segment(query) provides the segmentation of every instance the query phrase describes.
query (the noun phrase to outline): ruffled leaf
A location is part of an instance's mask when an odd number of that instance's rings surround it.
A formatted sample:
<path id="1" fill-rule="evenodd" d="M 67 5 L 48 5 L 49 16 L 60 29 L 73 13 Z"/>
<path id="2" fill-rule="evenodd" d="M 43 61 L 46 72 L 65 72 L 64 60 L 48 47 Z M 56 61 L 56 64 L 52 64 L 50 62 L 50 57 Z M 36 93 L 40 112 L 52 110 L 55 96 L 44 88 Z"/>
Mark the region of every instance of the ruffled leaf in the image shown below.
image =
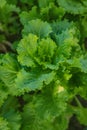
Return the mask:
<path id="1" fill-rule="evenodd" d="M 8 54 L 4 55 L 4 56 L 1 62 L 0 69 L 1 80 L 4 82 L 5 86 L 7 86 L 11 93 L 14 93 L 14 87 L 13 87 L 15 83 L 15 79 L 19 70 L 19 65 L 14 55 L 11 55 Z"/>
<path id="2" fill-rule="evenodd" d="M 61 130 L 66 130 L 66 129 L 68 126 L 68 120 L 66 119 L 70 117 L 69 116 L 67 117 L 66 106 L 66 104 L 67 98 L 64 98 L 63 94 L 65 93 L 66 97 L 67 95 L 68 94 L 64 92 L 64 93 L 57 94 L 59 93 L 56 94 L 58 95 L 53 95 L 53 90 L 51 85 L 51 88 L 49 88 L 44 91 L 41 94 L 34 96 L 33 100 L 29 104 L 25 105 L 23 114 L 22 117 L 23 115 L 23 120 L 22 129 L 25 130 L 29 129 L 34 130 L 32 129 L 37 130 L 49 130 L 60 129 L 61 127 Z M 48 92 L 49 90 L 49 94 Z M 28 119 L 28 123 L 27 121 Z M 25 124 L 27 125 L 24 125 Z"/>
<path id="3" fill-rule="evenodd" d="M 34 59 L 34 57 L 37 51 L 37 43 L 38 37 L 36 35 L 30 34 L 29 35 L 23 38 L 20 42 L 18 46 L 18 49 L 17 49 L 19 56 L 18 57 L 18 61 L 23 65 L 25 65 L 31 67 L 35 66 Z"/>
<path id="4" fill-rule="evenodd" d="M 0 117 L 0 130 L 11 130 L 8 126 L 8 122 L 2 117 Z"/>
<path id="5" fill-rule="evenodd" d="M 9 93 L 7 88 L 4 83 L 0 80 L 0 108 L 2 104 L 3 104 Z"/>
<path id="6" fill-rule="evenodd" d="M 20 20 L 21 22 L 25 27 L 26 23 L 27 25 L 30 20 L 34 20 L 40 17 L 39 15 L 40 15 L 38 11 L 37 6 L 33 6 L 31 10 L 29 12 L 23 11 L 22 12 L 20 15 Z"/>
<path id="7" fill-rule="evenodd" d="M 38 67 L 37 70 L 32 72 L 27 72 L 24 70 L 22 70 L 18 73 L 16 81 L 16 86 L 18 90 L 19 93 L 30 92 L 30 91 L 41 90 L 44 86 L 44 84 L 47 85 L 52 81 L 53 81 L 55 74 L 55 72 L 46 72 L 48 73 L 45 72 L 41 73 L 43 72 L 39 71 Z"/>
<path id="8" fill-rule="evenodd" d="M 85 0 L 77 0 L 79 1 L 73 0 L 57 0 L 58 4 L 66 10 L 67 12 L 75 14 L 82 14 L 87 13 L 87 1 Z"/>
<path id="9" fill-rule="evenodd" d="M 39 19 L 35 19 L 37 20 L 32 20 L 28 22 L 29 23 L 25 25 L 23 31 L 23 35 L 29 35 L 27 34 L 32 33 L 36 35 L 40 38 L 43 38 L 48 36 L 52 31 L 51 27 L 50 26 L 47 22 L 44 22 Z"/>
<path id="10" fill-rule="evenodd" d="M 53 40 L 49 38 L 43 39 L 40 41 L 38 41 L 38 37 L 36 35 L 30 34 L 29 35 L 24 37 L 19 44 L 19 45 L 17 49 L 19 55 L 18 56 L 18 61 L 24 66 L 30 67 L 32 68 L 38 66 L 38 64 L 40 65 L 49 66 L 52 64 L 54 55 L 55 55 L 57 46 L 56 45 L 54 41 Z"/>
<path id="11" fill-rule="evenodd" d="M 2 107 L 0 109 L 1 113 L 0 114 L 3 118 L 4 116 L 4 120 L 5 118 L 8 123 L 8 127 L 11 129 L 9 130 L 20 130 L 21 124 L 21 117 L 18 111 L 19 104 L 18 103 L 17 99 L 14 97 L 10 97 L 12 96 L 8 97 L 8 98 L 4 103 Z"/>

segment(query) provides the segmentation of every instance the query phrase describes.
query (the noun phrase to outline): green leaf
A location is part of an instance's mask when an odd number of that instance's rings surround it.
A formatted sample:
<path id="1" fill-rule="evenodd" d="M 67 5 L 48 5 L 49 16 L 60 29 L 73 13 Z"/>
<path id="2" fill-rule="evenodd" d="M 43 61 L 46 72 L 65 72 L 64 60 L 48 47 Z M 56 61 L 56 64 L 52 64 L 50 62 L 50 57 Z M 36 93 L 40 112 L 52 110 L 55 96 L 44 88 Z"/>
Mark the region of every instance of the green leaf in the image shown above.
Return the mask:
<path id="1" fill-rule="evenodd" d="M 37 7 L 38 6 L 33 6 L 31 10 L 29 12 L 23 11 L 22 12 L 20 15 L 20 20 L 21 22 L 25 27 L 26 23 L 27 25 L 30 20 L 34 20 L 38 18 L 39 18 L 39 13 Z"/>
<path id="2" fill-rule="evenodd" d="M 12 92 L 10 93 L 14 93 L 14 86 L 13 88 L 15 80 L 15 79 L 19 70 L 19 65 L 14 55 L 11 55 L 7 54 L 3 56 L 2 62 L 0 66 L 0 70 L 1 80 L 4 82 L 5 86 L 9 87 L 7 88 Z"/>
<path id="3" fill-rule="evenodd" d="M 41 21 L 40 19 L 35 19 L 37 20 L 32 20 L 28 22 L 29 23 L 25 25 L 23 31 L 23 35 L 29 35 L 27 34 L 32 33 L 36 35 L 40 38 L 43 38 L 48 36 L 52 31 L 50 25 L 46 22 Z"/>
<path id="4" fill-rule="evenodd" d="M 25 3 L 26 4 L 33 5 L 34 4 L 34 0 L 28 0 L 30 1 L 26 0 L 20 0 L 20 2 L 24 4 Z"/>
<path id="5" fill-rule="evenodd" d="M 83 72 L 83 73 L 87 73 L 87 58 L 86 58 L 87 56 L 83 56 L 82 54 L 81 56 L 77 57 L 76 56 L 69 60 L 68 60 L 68 63 L 71 65 L 71 67 L 77 68 L 80 69 L 81 72 Z M 80 52 L 79 53 L 80 54 Z M 77 52 L 78 53 L 78 52 Z"/>
<path id="6" fill-rule="evenodd" d="M 34 59 L 34 57 L 37 51 L 37 43 L 38 37 L 36 35 L 30 34 L 29 35 L 24 37 L 20 42 L 17 49 L 19 55 L 18 56 L 18 61 L 23 65 L 27 65 L 25 66 L 31 67 L 35 66 Z"/>
<path id="7" fill-rule="evenodd" d="M 20 122 L 21 118 L 20 114 L 13 111 L 9 111 L 6 116 L 8 116 L 7 119 L 9 123 L 9 128 L 13 130 L 20 130 L 21 124 L 21 120 Z M 10 116 L 9 117 L 9 115 L 10 115 Z"/>
<path id="8" fill-rule="evenodd" d="M 55 42 L 53 40 L 49 38 L 45 39 L 43 39 L 39 42 L 38 47 L 38 57 L 37 57 L 40 61 L 39 60 L 40 64 L 42 63 L 43 65 L 45 63 L 46 64 L 47 63 L 51 64 L 53 60 L 54 56 L 56 52 L 57 47 Z"/>
<path id="9" fill-rule="evenodd" d="M 80 61 L 81 63 L 81 68 L 82 72 L 87 73 L 87 54 L 86 56 L 82 57 Z"/>
<path id="10" fill-rule="evenodd" d="M 63 31 L 62 33 L 57 36 L 57 40 L 59 45 L 58 52 L 58 53 L 60 56 L 64 55 L 62 56 L 69 58 L 72 54 L 72 56 L 81 49 L 80 48 L 80 47 L 78 43 L 78 38 L 74 36 L 75 34 L 75 29 L 74 28 L 72 29 Z"/>
<path id="11" fill-rule="evenodd" d="M 4 119 L 2 118 L 4 117 L 0 117 L 0 130 L 11 130 L 8 126 L 8 122 Z"/>
<path id="12" fill-rule="evenodd" d="M 41 0 L 38 0 L 38 3 L 40 8 L 46 7 L 50 4 L 48 3 L 54 2 L 54 0 L 43 0 L 45 1 Z"/>
<path id="13" fill-rule="evenodd" d="M 58 34 L 56 35 L 60 34 L 64 31 L 70 29 L 74 26 L 74 23 L 73 22 L 69 22 L 66 18 L 65 20 L 56 22 L 54 22 L 51 24 L 53 32 L 53 34 Z"/>
<path id="14" fill-rule="evenodd" d="M 65 94 L 63 93 L 61 93 L 54 95 L 53 94 L 53 87 L 51 86 L 46 89 L 45 87 L 43 91 L 43 92 L 37 95 L 34 95 L 34 96 L 33 100 L 29 103 L 25 105 L 23 115 L 22 114 L 23 118 L 23 124 L 22 129 L 25 130 L 29 129 L 34 130 L 32 129 L 37 130 L 55 130 L 53 129 L 57 130 L 61 128 L 61 130 L 66 130 L 66 129 L 68 126 L 68 120 L 67 120 L 69 116 L 67 116 L 66 111 L 66 101 L 67 99 L 61 94 Z M 67 94 L 64 95 L 68 96 L 67 95 Z M 28 120 L 29 122 L 26 121 Z"/>
<path id="15" fill-rule="evenodd" d="M 53 58 L 56 52 L 56 49 L 57 47 L 55 42 L 49 38 L 45 39 L 43 39 L 40 41 L 38 41 L 38 37 L 36 35 L 30 34 L 29 35 L 24 37 L 20 42 L 17 49 L 19 55 L 18 56 L 18 61 L 24 66 L 31 67 L 31 68 L 35 67 L 39 64 L 40 65 L 44 65 L 46 69 L 47 68 L 50 68 L 52 61 L 53 63 Z"/>
<path id="16" fill-rule="evenodd" d="M 83 41 L 87 36 L 87 27 L 86 29 L 87 23 L 87 16 L 84 16 L 84 18 L 81 17 L 79 23 L 81 34 Z"/>
<path id="17" fill-rule="evenodd" d="M 5 101 L 3 105 L 0 109 L 1 114 L 0 112 L 0 114 L 3 118 L 4 116 L 4 120 L 5 118 L 8 123 L 8 127 L 11 129 L 9 130 L 20 130 L 21 124 L 21 117 L 18 111 L 18 109 L 19 105 L 17 100 L 16 97 L 9 96 L 7 100 Z"/>
<path id="18" fill-rule="evenodd" d="M 12 4 L 16 5 L 17 4 L 17 0 L 11 0 L 13 1 L 9 0 L 6 0 L 8 4 Z"/>
<path id="19" fill-rule="evenodd" d="M 87 108 L 81 107 L 77 107 L 76 109 L 75 107 L 75 112 L 77 116 L 78 121 L 79 119 L 80 124 L 87 126 Z"/>
<path id="20" fill-rule="evenodd" d="M 50 21 L 48 22 L 55 21 L 57 18 L 57 20 L 61 20 L 65 13 L 64 9 L 61 7 L 56 6 L 54 3 L 49 3 L 49 5 L 45 7 L 41 8 L 40 12 L 41 16 L 42 19 L 45 20 Z"/>
<path id="21" fill-rule="evenodd" d="M 8 23 L 13 24 L 12 21 L 13 20 L 17 17 L 12 17 L 12 15 L 14 12 L 18 14 L 20 12 L 20 8 L 18 7 L 15 6 L 17 5 L 9 4 L 7 2 L 2 6 L 4 7 L 0 8 L 0 20 L 3 24 L 3 27 L 5 32 L 8 32 L 10 28 L 8 28 Z M 11 29 L 13 29 L 12 27 Z M 1 0 L 1 1 L 2 1 L 3 0 Z M 4 3 L 4 0 L 3 1 Z M 9 17 L 6 17 L 7 16 Z M 16 23 L 17 25 L 17 22 Z M 9 25 L 9 27 L 10 27 L 10 26 Z"/>
<path id="22" fill-rule="evenodd" d="M 3 8 L 5 6 L 6 2 L 6 0 L 0 0 L 0 8 Z"/>
<path id="23" fill-rule="evenodd" d="M 57 0 L 58 4 L 66 10 L 67 12 L 75 14 L 82 14 L 87 13 L 87 1 L 85 0 L 77 0 L 79 1 L 73 0 Z"/>
<path id="24" fill-rule="evenodd" d="M 0 80 L 0 108 L 1 106 L 4 102 L 4 101 L 7 97 L 9 93 L 8 90 L 3 82 Z"/>
<path id="25" fill-rule="evenodd" d="M 47 85 L 51 82 L 53 81 L 55 74 L 55 72 L 46 72 L 48 73 L 44 72 L 42 74 L 41 70 L 40 72 L 38 67 L 37 70 L 33 72 L 27 72 L 24 70 L 23 69 L 18 73 L 16 81 L 16 85 L 18 92 L 22 94 L 22 93 L 27 92 L 38 90 L 41 90 L 44 86 L 44 84 Z"/>

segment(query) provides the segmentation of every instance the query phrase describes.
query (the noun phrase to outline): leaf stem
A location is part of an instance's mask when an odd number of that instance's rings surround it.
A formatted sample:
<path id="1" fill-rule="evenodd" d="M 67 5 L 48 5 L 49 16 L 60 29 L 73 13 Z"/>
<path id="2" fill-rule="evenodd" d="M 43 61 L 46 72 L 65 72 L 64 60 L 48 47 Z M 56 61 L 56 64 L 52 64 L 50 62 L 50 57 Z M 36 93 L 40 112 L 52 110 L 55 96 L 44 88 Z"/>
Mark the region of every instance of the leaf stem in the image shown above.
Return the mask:
<path id="1" fill-rule="evenodd" d="M 75 99 L 79 107 L 82 108 L 83 107 L 81 103 L 77 97 L 75 95 Z"/>

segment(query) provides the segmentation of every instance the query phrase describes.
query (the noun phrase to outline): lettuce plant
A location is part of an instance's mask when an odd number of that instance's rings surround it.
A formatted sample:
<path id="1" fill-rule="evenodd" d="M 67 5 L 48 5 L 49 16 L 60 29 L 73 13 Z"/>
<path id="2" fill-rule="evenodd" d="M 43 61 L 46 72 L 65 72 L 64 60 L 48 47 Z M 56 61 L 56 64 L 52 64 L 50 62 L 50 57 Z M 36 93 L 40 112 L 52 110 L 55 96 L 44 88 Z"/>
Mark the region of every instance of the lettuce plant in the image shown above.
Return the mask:
<path id="1" fill-rule="evenodd" d="M 79 96 L 85 100 L 87 100 L 87 53 L 81 41 L 87 36 L 83 34 L 86 32 L 84 23 L 86 15 L 82 21 L 82 14 L 85 15 L 86 9 L 85 1 L 81 2 L 81 1 L 76 2 L 76 9 L 74 6 L 75 2 L 70 0 L 71 9 L 68 5 L 68 1 L 63 0 L 62 2 L 59 0 L 55 1 L 53 0 L 49 0 L 45 1 L 39 0 L 36 3 L 34 0 L 29 2 L 25 0 L 24 1 L 20 0 L 20 7 L 16 1 L 11 4 L 16 6 L 14 7 L 20 10 L 17 11 L 17 16 L 20 20 L 20 26 L 22 26 L 21 33 L 18 40 L 12 44 L 13 51 L 8 51 L 10 52 L 4 54 L 0 54 L 0 115 L 0 130 L 65 130 L 69 129 L 69 123 L 72 116 L 75 115 L 77 119 L 81 125 L 87 126 L 87 108 L 85 108 L 79 98 Z M 8 5 L 10 8 L 9 0 L 6 1 L 4 0 L 0 6 L 0 8 L 4 9 L 3 6 Z M 74 18 L 75 16 L 75 19 L 77 14 L 79 18 L 78 23 Z M 27 9 L 25 10 L 26 4 L 30 8 L 29 12 Z M 81 13 L 78 7 L 80 3 L 81 7 Z M 75 15 L 71 18 L 68 18 L 71 14 Z M 83 26 L 83 31 L 81 32 L 80 24 L 82 28 Z M 8 26 L 5 24 L 6 28 Z M 9 3 L 7 4 L 3 2 Z M 72 103 L 74 100 L 74 104 Z M 8 17 L 11 18 L 11 16 Z"/>

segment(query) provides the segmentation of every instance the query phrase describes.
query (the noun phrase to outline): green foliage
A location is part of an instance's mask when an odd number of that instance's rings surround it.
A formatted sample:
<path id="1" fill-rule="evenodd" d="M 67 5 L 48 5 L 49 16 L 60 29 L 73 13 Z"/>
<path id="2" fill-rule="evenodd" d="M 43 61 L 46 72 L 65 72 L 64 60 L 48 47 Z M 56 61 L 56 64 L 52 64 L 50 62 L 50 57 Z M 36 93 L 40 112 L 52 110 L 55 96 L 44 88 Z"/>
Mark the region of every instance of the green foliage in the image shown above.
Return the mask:
<path id="1" fill-rule="evenodd" d="M 7 121 L 9 130 L 12 130 L 10 129 L 15 130 L 19 130 L 21 125 L 21 117 L 18 111 L 17 110 L 19 106 L 18 107 L 18 102 L 16 98 L 14 97 L 8 97 L 6 101 L 4 103 L 0 109 L 1 113 L 0 114 L 3 118 L 4 116 L 4 119 Z M 3 130 L 2 128 L 1 130 Z"/>
<path id="2" fill-rule="evenodd" d="M 79 1 L 73 0 L 64 0 L 60 1 L 62 0 L 57 0 L 58 4 L 66 10 L 67 12 L 77 14 L 82 14 L 87 13 L 87 1 L 85 0 L 77 0 Z"/>
<path id="3" fill-rule="evenodd" d="M 64 89 L 64 92 L 59 93 L 59 96 L 57 92 L 56 94 L 55 91 L 53 87 L 51 85 L 49 89 L 49 86 L 47 89 L 43 89 L 43 93 L 42 91 L 41 94 L 40 94 L 36 96 L 36 94 L 33 98 L 33 101 L 28 104 L 25 105 L 23 115 L 22 114 L 23 118 L 23 123 L 24 121 L 22 128 L 24 130 L 30 129 L 33 130 L 33 129 L 38 130 L 45 130 L 43 129 L 50 130 L 54 130 L 54 129 L 56 130 L 61 128 L 61 130 L 65 130 L 68 126 L 68 121 L 67 117 L 66 119 L 67 115 L 61 113 L 67 112 L 66 111 L 66 102 L 68 98 L 67 95 L 66 91 Z M 30 125 L 27 121 L 28 118 L 30 123 Z M 69 114 L 69 117 L 68 118 L 70 118 L 70 115 L 69 113 L 66 114 Z M 66 95 L 66 96 L 62 97 L 64 95 Z M 49 93 L 47 91 L 48 89 Z"/>
<path id="4" fill-rule="evenodd" d="M 8 122 L 4 119 L 1 117 L 0 118 L 0 129 L 3 130 L 10 130 L 10 128 L 8 126 Z"/>
<path id="5" fill-rule="evenodd" d="M 4 102 L 4 101 L 7 97 L 8 96 L 8 92 L 7 88 L 3 82 L 1 80 L 0 83 L 0 100 L 1 98 L 0 103 L 0 107 Z"/>
<path id="6" fill-rule="evenodd" d="M 51 28 L 47 22 L 44 22 L 39 19 L 35 20 L 33 20 L 28 22 L 28 24 L 25 24 L 23 31 L 23 35 L 28 35 L 30 33 L 37 35 L 40 39 L 41 38 L 48 36 L 51 32 L 52 31 Z"/>
<path id="7" fill-rule="evenodd" d="M 86 125 L 87 127 L 87 120 L 86 122 L 87 116 L 87 109 L 83 107 L 81 103 L 79 101 L 77 97 L 75 97 L 78 107 L 74 107 L 74 111 L 77 116 L 77 118 L 82 125 Z"/>
<path id="8" fill-rule="evenodd" d="M 29 72 L 27 73 L 26 71 L 22 70 L 18 73 L 16 81 L 16 85 L 19 92 L 18 95 L 21 91 L 21 94 L 25 92 L 33 91 L 37 90 L 41 90 L 44 86 L 44 84 L 48 85 L 54 78 L 55 74 L 54 72 L 48 72 L 50 73 L 46 72 L 48 73 L 44 72 L 43 73 L 40 71 L 39 70 L 37 67 L 38 71 L 37 73 L 37 70 L 33 72 Z"/>
<path id="9" fill-rule="evenodd" d="M 70 125 L 70 118 L 75 115 L 80 125 L 87 126 L 87 105 L 85 108 L 82 101 L 80 98 L 87 101 L 87 53 L 86 49 L 87 43 L 86 39 L 87 35 L 87 0 L 77 0 L 79 1 L 71 0 L 36 0 L 18 0 L 0 0 L 0 130 L 70 130 L 69 123 Z M 73 124 L 72 125 L 72 129 L 74 129 Z"/>
<path id="10" fill-rule="evenodd" d="M 15 79 L 17 76 L 18 71 L 19 69 L 19 65 L 17 61 L 16 60 L 15 56 L 14 55 L 12 56 L 8 54 L 6 54 L 5 56 L 4 54 L 2 61 L 1 60 L 0 71 L 0 75 L 2 75 L 0 78 L 8 88 L 11 93 L 14 93 L 15 88 L 13 87 L 15 83 Z"/>
<path id="11" fill-rule="evenodd" d="M 18 46 L 18 49 L 17 50 L 19 55 L 18 56 L 18 61 L 23 65 L 25 65 L 29 67 L 29 66 L 32 67 L 30 66 L 35 66 L 34 59 L 35 58 L 33 58 L 36 53 L 37 49 L 37 43 L 38 37 L 34 35 L 30 34 L 30 35 L 24 37 L 26 38 L 23 38 Z M 27 45 L 27 49 L 26 47 Z"/>
<path id="12" fill-rule="evenodd" d="M 36 35 L 30 34 L 29 35 L 24 37 L 21 41 L 18 46 L 18 49 L 17 50 L 19 55 L 18 56 L 18 60 L 21 64 L 26 66 L 29 67 L 35 67 L 42 64 L 42 65 L 46 65 L 48 63 L 49 65 L 52 61 L 53 57 L 55 53 L 56 47 L 57 47 L 55 42 L 51 39 L 50 38 L 44 39 L 43 38 L 40 42 L 39 39 Z M 27 45 L 27 49 L 26 47 Z"/>

